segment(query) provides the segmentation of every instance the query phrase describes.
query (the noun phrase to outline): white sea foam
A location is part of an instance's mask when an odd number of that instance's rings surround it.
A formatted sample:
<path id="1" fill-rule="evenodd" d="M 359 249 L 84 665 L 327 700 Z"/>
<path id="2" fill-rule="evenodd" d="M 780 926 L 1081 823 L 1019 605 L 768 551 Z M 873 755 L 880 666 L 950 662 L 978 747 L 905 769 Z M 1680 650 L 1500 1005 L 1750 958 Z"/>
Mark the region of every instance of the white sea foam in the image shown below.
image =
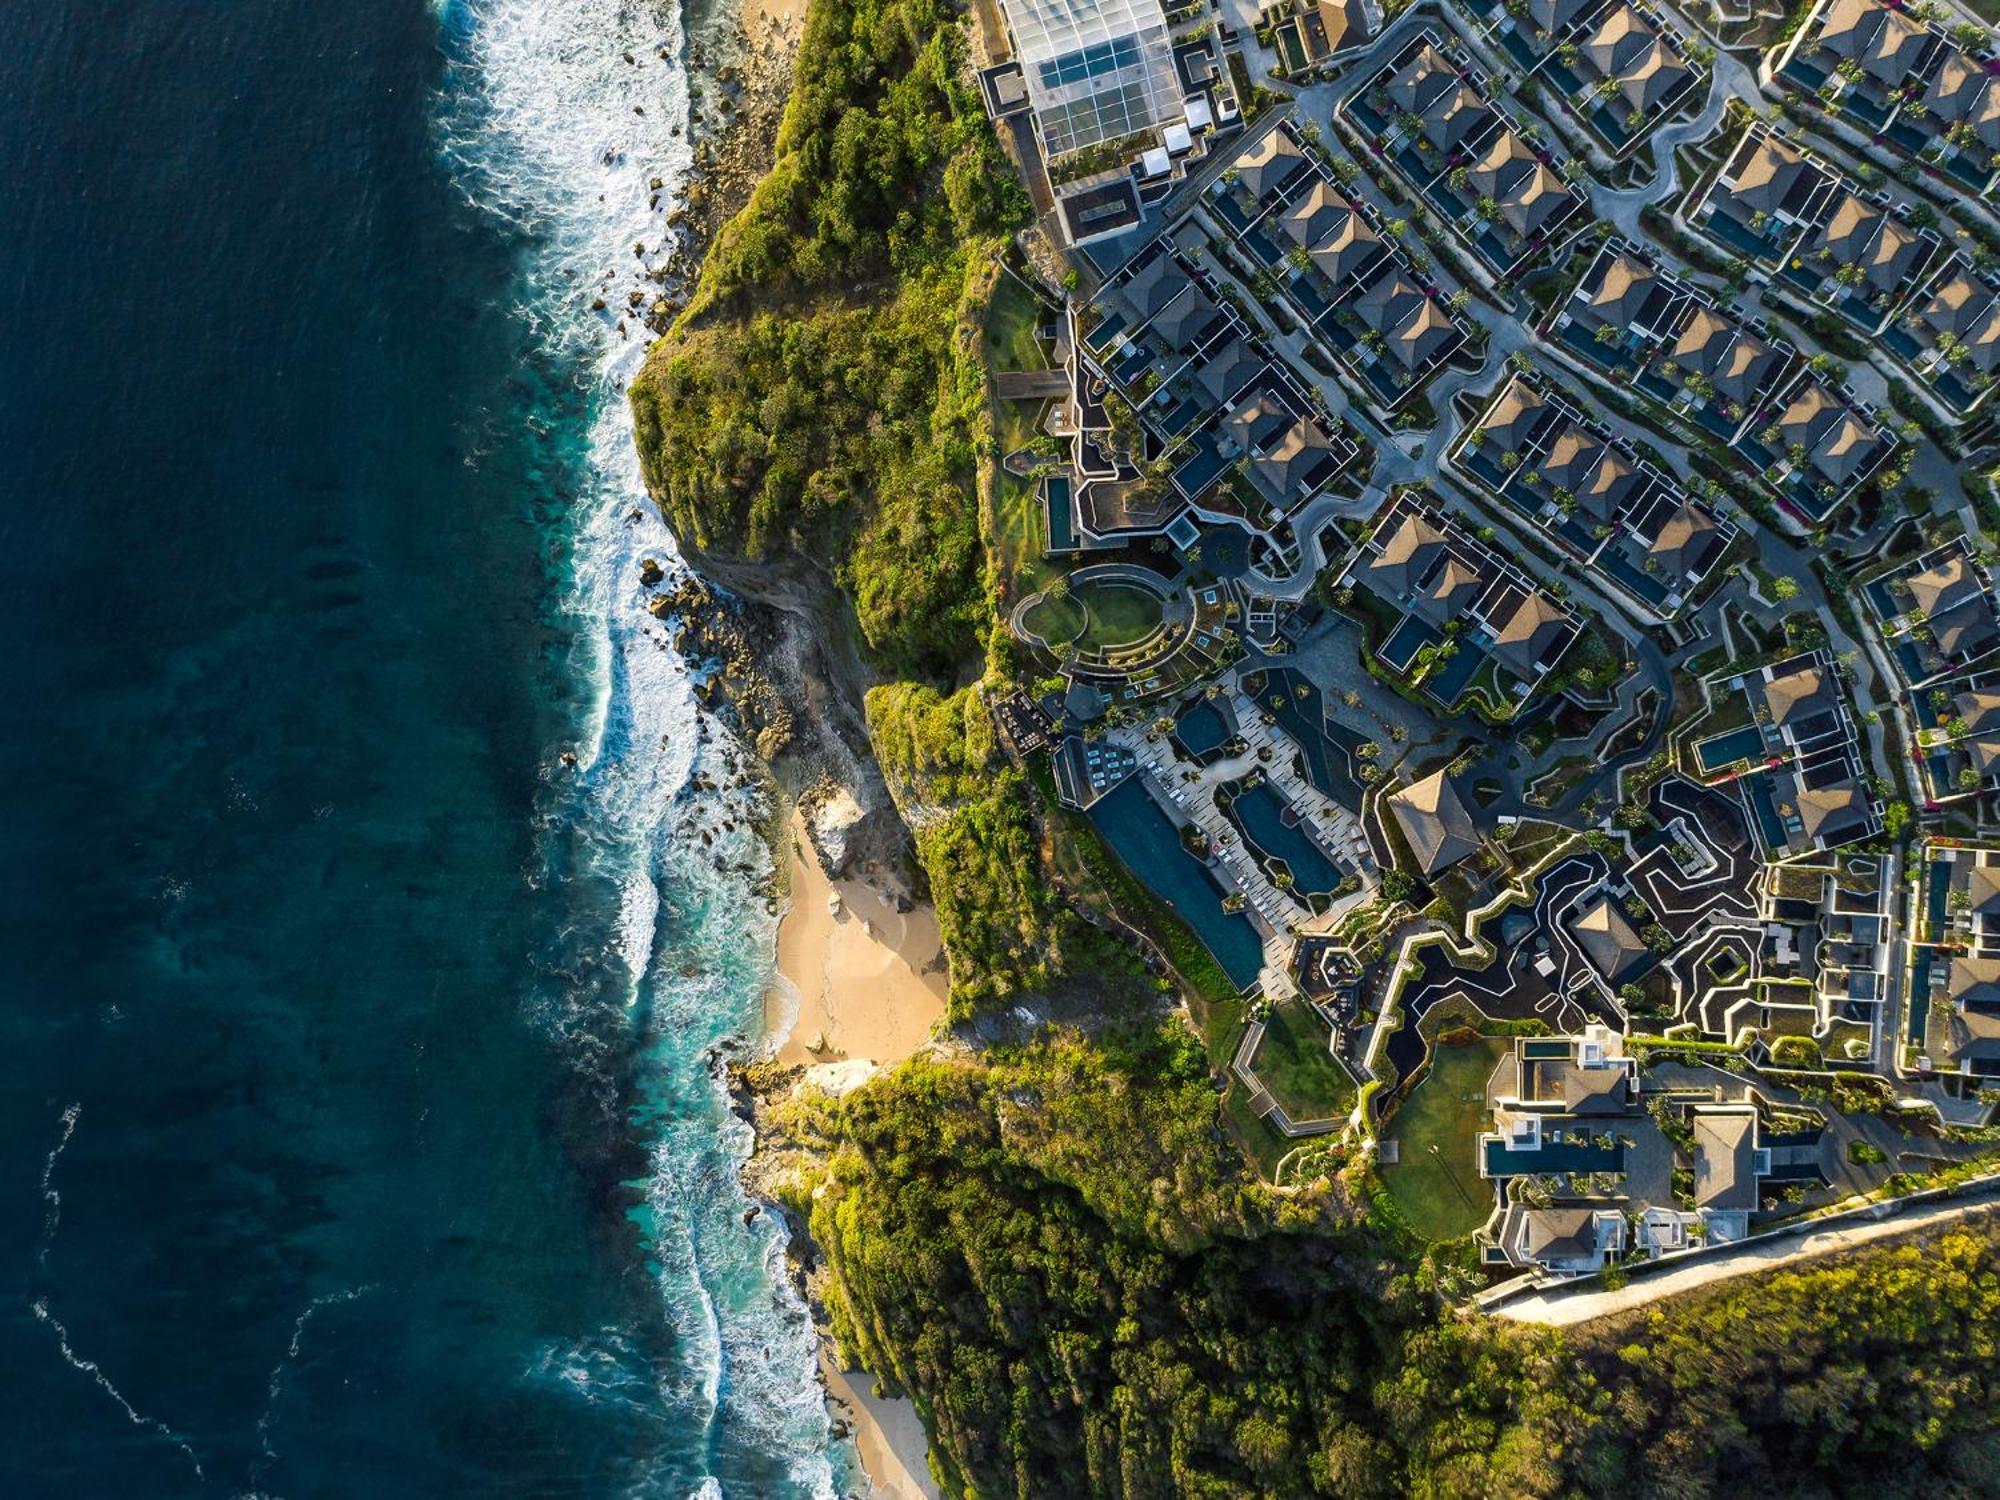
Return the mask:
<path id="1" fill-rule="evenodd" d="M 274 1438 L 275 1417 L 289 1368 L 299 1359 L 308 1325 L 321 1310 L 355 1301 L 376 1289 L 373 1283 L 313 1297 L 295 1321 L 291 1338 L 283 1357 L 273 1368 L 267 1380 L 267 1400 L 255 1426 L 261 1456 L 251 1465 L 250 1478 L 253 1489 L 259 1479 L 279 1457 Z"/>
<path id="2" fill-rule="evenodd" d="M 198 1481 L 206 1482 L 206 1473 L 193 1447 L 177 1430 L 163 1421 L 140 1412 L 110 1379 L 96 1361 L 79 1355 L 72 1346 L 68 1328 L 50 1312 L 47 1298 L 36 1298 L 30 1306 L 34 1317 L 54 1334 L 60 1356 L 70 1367 L 89 1376 L 99 1389 L 117 1406 L 132 1425 L 154 1432 L 169 1442 L 186 1456 Z"/>
<path id="3" fill-rule="evenodd" d="M 52 1312 L 46 1296 L 37 1296 L 30 1303 L 33 1316 L 53 1333 L 60 1358 L 73 1369 L 89 1376 L 94 1383 L 121 1411 L 130 1424 L 155 1432 L 178 1448 L 188 1460 L 198 1481 L 206 1482 L 204 1469 L 190 1442 L 168 1423 L 140 1412 L 94 1360 L 80 1355 L 73 1346 L 68 1328 Z M 44 1224 L 36 1246 L 37 1267 L 45 1272 L 61 1218 L 61 1194 L 54 1181 L 58 1163 L 74 1136 L 82 1111 L 81 1102 L 73 1102 L 61 1113 L 59 1138 L 47 1155 L 41 1177 L 41 1190 L 44 1203 Z"/>
<path id="4" fill-rule="evenodd" d="M 60 1118 L 61 1132 L 55 1144 L 46 1156 L 40 1182 L 44 1206 L 44 1223 L 36 1248 L 36 1261 L 40 1270 L 47 1271 L 49 1256 L 60 1224 L 62 1196 L 54 1184 L 54 1176 L 58 1162 L 73 1137 L 82 1109 L 81 1102 L 73 1102 L 64 1109 Z"/>
<path id="5" fill-rule="evenodd" d="M 753 1453 L 786 1469 L 796 1493 L 830 1497 L 837 1488 L 809 1318 L 784 1273 L 782 1227 L 753 1214 L 735 1174 L 749 1143 L 706 1059 L 715 1047 L 739 1044 L 759 1028 L 772 927 L 743 871 L 761 873 L 765 855 L 749 832 L 745 794 L 691 791 L 697 770 L 722 779 L 738 753 L 699 705 L 687 664 L 643 605 L 640 565 L 650 556 L 675 576 L 684 565 L 643 488 L 624 393 L 650 337 L 625 311 L 630 293 L 656 294 L 645 273 L 672 253 L 664 211 L 690 163 L 679 9 L 645 0 L 443 0 L 438 9 L 450 63 L 435 113 L 440 151 L 468 199 L 524 238 L 518 311 L 539 376 L 555 398 L 584 412 L 579 470 L 560 477 L 574 499 L 566 545 L 566 610 L 577 645 L 574 669 L 591 705 L 574 732 L 575 771 L 551 789 L 549 878 L 600 882 L 619 893 L 616 923 L 606 932 L 561 935 L 563 993 L 544 997 L 551 1033 L 582 1055 L 637 1048 L 656 1096 L 645 1212 L 664 1315 L 677 1332 L 677 1368 L 657 1371 L 614 1329 L 541 1350 L 526 1373 L 596 1399 L 654 1410 L 712 1454 Z M 672 1494 L 722 1494 L 729 1474 L 682 1475 Z"/>

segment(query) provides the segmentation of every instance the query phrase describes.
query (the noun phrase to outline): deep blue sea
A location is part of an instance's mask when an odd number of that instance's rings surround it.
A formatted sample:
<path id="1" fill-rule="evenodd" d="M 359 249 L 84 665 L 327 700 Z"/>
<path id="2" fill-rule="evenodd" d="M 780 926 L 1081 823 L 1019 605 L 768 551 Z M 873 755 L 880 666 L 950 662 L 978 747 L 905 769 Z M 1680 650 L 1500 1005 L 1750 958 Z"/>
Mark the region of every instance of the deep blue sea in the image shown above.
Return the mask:
<path id="1" fill-rule="evenodd" d="M 770 1214 L 748 1221 L 734 1166 L 749 1142 L 724 1106 L 710 1054 L 756 1041 L 771 936 L 742 805 L 687 789 L 696 771 L 727 778 L 732 752 L 640 601 L 639 559 L 674 555 L 638 484 L 621 392 L 645 337 L 613 320 L 666 239 L 648 180 L 680 181 L 687 159 L 678 8 L 640 0 L 0 1 L 0 1496 L 831 1495 L 849 1481 L 812 1374 L 812 1342 Z"/>

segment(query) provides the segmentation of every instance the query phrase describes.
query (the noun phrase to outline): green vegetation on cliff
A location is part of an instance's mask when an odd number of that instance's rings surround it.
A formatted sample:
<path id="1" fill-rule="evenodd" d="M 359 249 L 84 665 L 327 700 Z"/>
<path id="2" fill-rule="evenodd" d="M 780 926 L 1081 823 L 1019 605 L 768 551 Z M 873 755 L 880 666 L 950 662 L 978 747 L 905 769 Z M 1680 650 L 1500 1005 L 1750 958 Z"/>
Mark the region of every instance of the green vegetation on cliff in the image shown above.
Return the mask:
<path id="1" fill-rule="evenodd" d="M 1742 1278 L 1663 1306 L 1600 1333 L 1581 1348 L 1585 1366 L 1614 1398 L 1605 1423 L 1655 1477 L 1650 1492 L 1684 1494 L 1993 1494 L 2000 1464 L 2000 1226 L 1985 1223 L 1808 1269 Z"/>
<path id="2" fill-rule="evenodd" d="M 966 40 L 953 9 L 942 0 L 815 0 L 770 175 L 714 244 L 689 311 L 654 351 L 631 392 L 645 474 L 680 538 L 704 550 L 760 558 L 783 552 L 824 565 L 852 605 L 872 659 L 896 679 L 869 694 L 868 719 L 880 760 L 911 825 L 951 959 L 954 1017 L 1086 973 L 1121 981 L 1136 969 L 1132 958 L 1074 915 L 1042 878 L 1032 794 L 997 752 L 988 715 L 970 686 L 946 697 L 925 684 L 949 681 L 988 647 L 994 619 L 979 496 L 979 467 L 990 444 L 982 331 L 1004 233 L 1025 215 L 1025 199 L 964 79 Z"/>
<path id="3" fill-rule="evenodd" d="M 955 1020 L 1024 993 L 1043 991 L 1076 973 L 1132 974 L 1137 966 L 1126 953 L 1075 915 L 1044 879 L 1031 789 L 1026 778 L 999 754 L 991 717 L 971 687 L 945 697 L 924 683 L 900 682 L 874 687 L 866 697 L 870 738 L 911 829 L 929 883 L 951 966 L 951 1010 Z"/>
<path id="4" fill-rule="evenodd" d="M 1978 1494 L 1996 1470 L 1996 1338 L 2000 1338 L 2000 1230 L 1967 1230 L 1817 1268 L 1738 1279 L 1661 1306 L 1604 1334 L 1569 1337 L 1437 1309 L 1442 1263 L 1408 1264 L 1360 1226 L 1286 1223 L 1306 1206 L 1237 1182 L 1213 1139 L 1214 1098 L 1194 1046 L 1148 1035 L 1101 1048 L 1060 1040 L 978 1066 L 915 1063 L 820 1111 L 809 1131 L 835 1147 L 816 1196 L 800 1200 L 830 1266 L 829 1300 L 845 1351 L 914 1394 L 934 1436 L 945 1493 L 987 1496 L 1634 1496 Z"/>
<path id="5" fill-rule="evenodd" d="M 913 1394 L 926 1417 L 947 1493 L 986 1496 L 1487 1496 L 1982 1493 L 1997 1465 L 1992 1367 L 2000 1340 L 2000 1255 L 1990 1234 L 1966 1232 L 1823 1270 L 1734 1282 L 1593 1341 L 1442 1312 L 1441 1294 L 1469 1284 L 1462 1245 L 1434 1248 L 1419 1263 L 1362 1223 L 1367 1178 L 1281 1193 L 1250 1180 L 1219 1127 L 1212 1059 L 1175 1020 L 1041 1038 L 960 1061 L 917 1060 L 838 1101 L 815 1097 L 780 1107 L 776 1127 L 819 1156 L 787 1188 L 826 1256 L 828 1308 L 846 1351 Z M 952 963 L 954 1015 L 1036 1000 L 1077 975 L 1129 976 L 1134 962 L 1055 898 L 1028 783 L 999 757 L 977 689 L 962 680 L 994 632 L 977 471 L 989 448 L 981 331 L 996 250 L 1022 202 L 964 80 L 965 37 L 945 0 L 814 0 L 774 171 L 714 247 L 690 309 L 631 391 L 646 474 L 680 536 L 703 549 L 755 557 L 791 552 L 824 565 L 853 604 L 864 642 L 892 680 L 869 694 L 868 724 L 927 869 Z"/>
<path id="6" fill-rule="evenodd" d="M 771 174 L 716 239 L 687 314 L 654 352 L 630 391 L 645 474 L 680 537 L 705 550 L 761 558 L 785 546 L 826 565 L 853 603 L 867 646 L 896 673 L 942 676 L 981 647 L 990 618 L 976 490 L 984 385 L 978 336 L 998 236 L 1020 217 L 1023 199 L 972 94 L 962 83 L 965 36 L 944 0 L 817 0 L 811 9 Z"/>

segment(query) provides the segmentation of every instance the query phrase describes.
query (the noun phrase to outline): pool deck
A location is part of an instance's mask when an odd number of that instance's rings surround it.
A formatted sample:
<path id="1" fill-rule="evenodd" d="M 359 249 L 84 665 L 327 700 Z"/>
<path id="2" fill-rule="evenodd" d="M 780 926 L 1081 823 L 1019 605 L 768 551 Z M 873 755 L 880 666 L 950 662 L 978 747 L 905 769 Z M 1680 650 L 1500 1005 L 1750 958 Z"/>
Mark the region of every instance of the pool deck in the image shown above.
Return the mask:
<path id="1" fill-rule="evenodd" d="M 1169 800 L 1177 813 L 1198 825 L 1207 834 L 1224 874 L 1246 897 L 1249 915 L 1265 935 L 1265 966 L 1260 981 L 1263 993 L 1276 1000 L 1295 991 L 1288 972 L 1292 945 L 1300 930 L 1320 930 L 1334 923 L 1351 907 L 1370 898 L 1377 882 L 1373 852 L 1358 818 L 1317 790 L 1295 770 L 1295 745 L 1280 729 L 1264 723 L 1259 708 L 1239 692 L 1231 678 L 1234 714 L 1248 748 L 1243 754 L 1198 766 L 1179 758 L 1171 742 L 1138 725 L 1113 729 L 1107 737 L 1133 751 L 1140 769 Z M 1330 854 L 1362 875 L 1362 890 L 1334 902 L 1327 914 L 1316 918 L 1300 898 L 1275 886 L 1228 816 L 1216 805 L 1215 787 L 1244 777 L 1260 770 L 1274 793 L 1316 826 L 1317 841 Z M 1184 779 L 1193 770 L 1196 780 Z"/>

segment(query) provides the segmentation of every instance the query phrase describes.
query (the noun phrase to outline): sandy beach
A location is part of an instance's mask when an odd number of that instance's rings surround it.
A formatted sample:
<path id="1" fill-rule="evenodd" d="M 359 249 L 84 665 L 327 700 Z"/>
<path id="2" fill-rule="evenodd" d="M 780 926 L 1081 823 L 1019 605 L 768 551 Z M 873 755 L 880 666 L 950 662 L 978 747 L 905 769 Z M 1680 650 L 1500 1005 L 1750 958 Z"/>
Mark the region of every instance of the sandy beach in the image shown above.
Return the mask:
<path id="1" fill-rule="evenodd" d="M 822 1344 L 821 1367 L 831 1399 L 851 1425 L 858 1455 L 877 1500 L 939 1500 L 940 1491 L 928 1472 L 926 1436 L 913 1402 L 905 1398 L 888 1398 L 874 1395 L 874 1378 L 861 1371 L 841 1372 Z"/>
<path id="2" fill-rule="evenodd" d="M 926 904 L 904 913 L 886 890 L 860 877 L 829 880 L 808 843 L 802 819 L 795 813 L 790 824 L 789 902 L 778 929 L 778 966 L 765 1011 L 780 1063 L 807 1065 L 816 1084 L 838 1090 L 864 1082 L 877 1068 L 901 1060 L 921 1047 L 944 1014 L 947 984 L 936 917 Z M 939 1493 L 928 1474 L 925 1434 L 912 1402 L 875 1396 L 870 1376 L 841 1372 L 823 1342 L 820 1363 L 830 1399 L 849 1425 L 873 1494 L 885 1500 L 928 1500 Z"/>
<path id="3" fill-rule="evenodd" d="M 926 904 L 902 913 L 889 893 L 862 878 L 828 879 L 807 843 L 799 818 L 791 824 L 790 898 L 778 935 L 778 973 L 766 1006 L 771 1035 L 784 1037 L 776 1055 L 781 1063 L 810 1065 L 863 1060 L 885 1065 L 903 1059 L 921 1046 L 945 1011 L 947 984 L 936 918 Z"/>
<path id="4" fill-rule="evenodd" d="M 768 41 L 789 38 L 794 41 L 802 34 L 804 20 L 808 7 L 808 0 L 741 0 L 741 15 L 746 35 L 754 45 L 761 46 Z"/>

